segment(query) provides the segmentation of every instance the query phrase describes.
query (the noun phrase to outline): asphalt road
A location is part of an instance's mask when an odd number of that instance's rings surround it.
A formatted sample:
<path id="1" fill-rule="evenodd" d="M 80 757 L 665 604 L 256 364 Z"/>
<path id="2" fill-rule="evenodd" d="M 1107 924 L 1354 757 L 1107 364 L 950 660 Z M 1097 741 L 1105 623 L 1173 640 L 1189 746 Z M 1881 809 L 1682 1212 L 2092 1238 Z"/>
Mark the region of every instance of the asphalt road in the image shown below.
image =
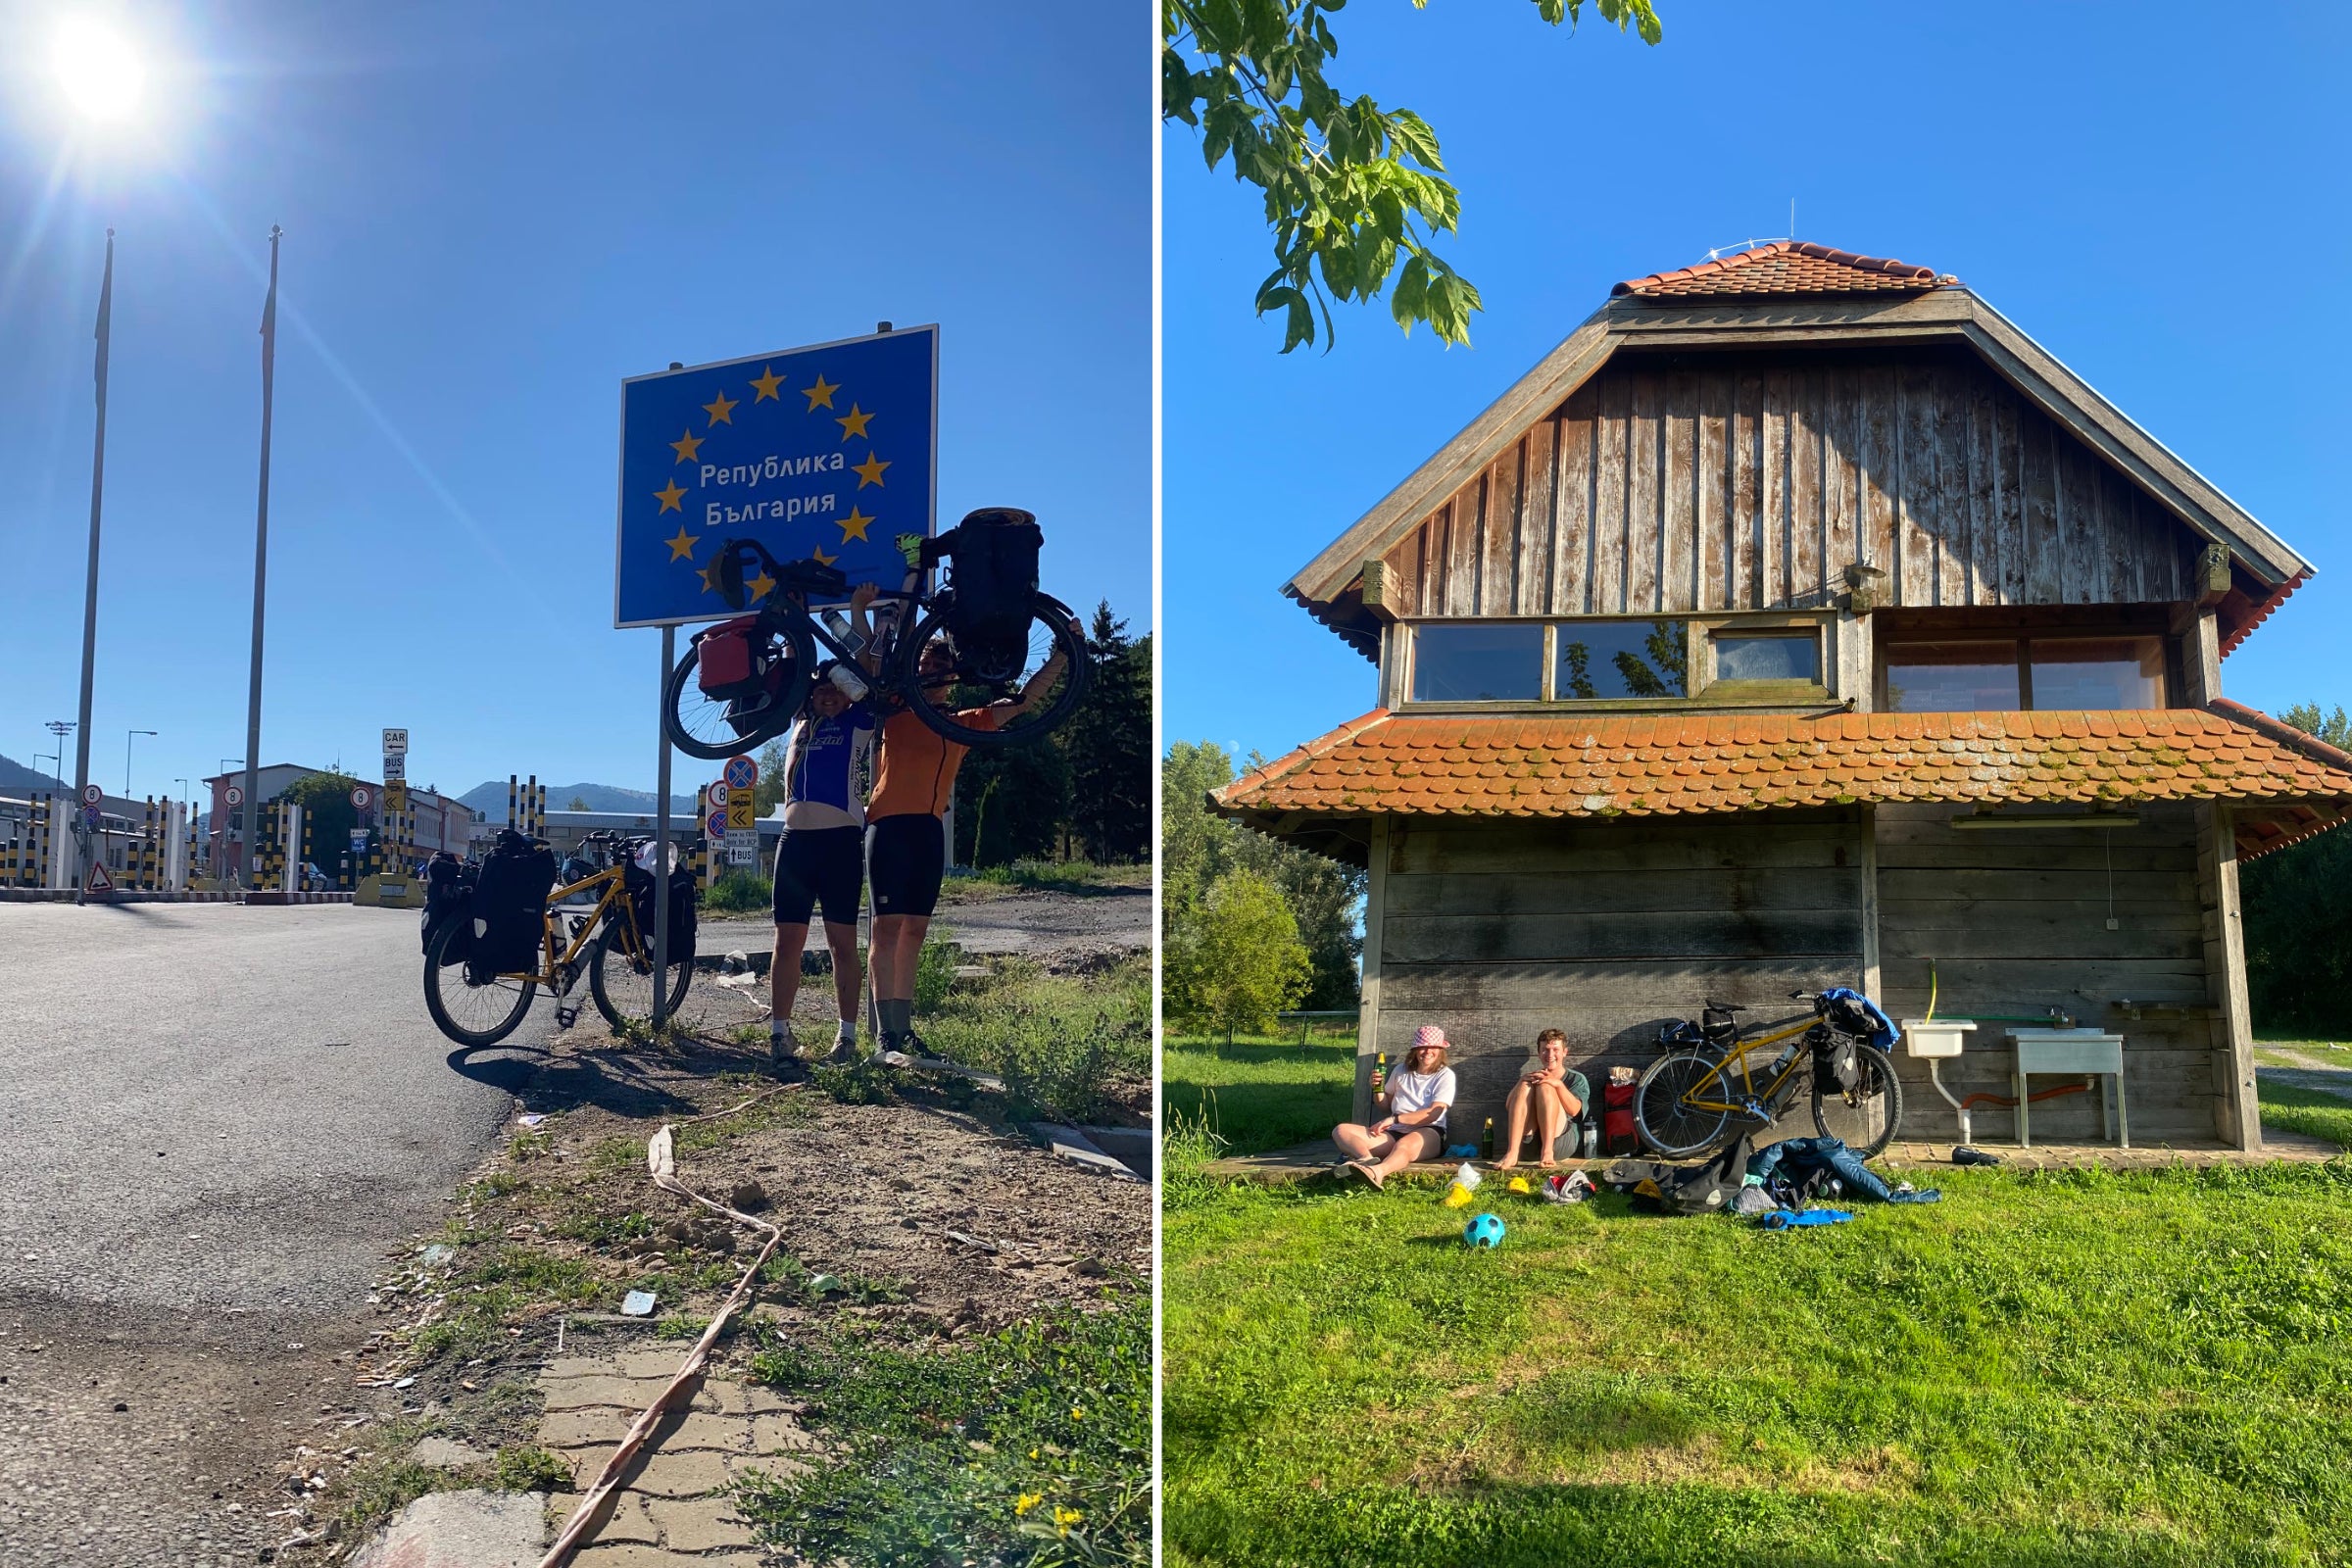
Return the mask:
<path id="1" fill-rule="evenodd" d="M 275 908 L 216 905 L 92 906 L 0 904 L 0 1297 L 206 1313 L 348 1310 L 364 1298 L 384 1247 L 422 1221 L 498 1133 L 512 1102 L 495 1084 L 497 1056 L 459 1060 L 423 1011 L 416 913 L 339 906 Z M 552 1024 L 553 1008 L 536 1007 L 515 1040 L 538 1038 Z"/>

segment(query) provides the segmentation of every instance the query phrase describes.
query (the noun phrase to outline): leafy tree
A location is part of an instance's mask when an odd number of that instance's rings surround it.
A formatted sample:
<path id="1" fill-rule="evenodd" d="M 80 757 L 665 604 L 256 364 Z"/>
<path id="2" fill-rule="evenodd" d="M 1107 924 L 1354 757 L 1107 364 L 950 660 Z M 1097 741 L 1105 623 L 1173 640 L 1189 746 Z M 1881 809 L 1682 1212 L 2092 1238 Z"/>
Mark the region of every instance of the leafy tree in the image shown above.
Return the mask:
<path id="1" fill-rule="evenodd" d="M 339 770 L 307 775 L 287 788 L 282 797 L 303 807 L 313 859 L 330 874 L 337 868 L 350 841 L 351 831 L 359 825 L 357 811 L 349 796 L 360 780 Z M 292 859 L 298 847 L 290 847 L 288 859 Z"/>
<path id="2" fill-rule="evenodd" d="M 1284 354 L 1316 338 L 1318 312 L 1327 348 L 1334 334 L 1329 303 L 1373 300 L 1387 288 L 1393 317 L 1408 334 L 1415 321 L 1426 322 L 1444 343 L 1467 343 L 1469 316 L 1482 307 L 1478 290 L 1429 248 L 1436 233 L 1458 228 L 1459 194 L 1446 178 L 1437 136 L 1419 116 L 1405 109 L 1383 110 L 1368 94 L 1347 99 L 1325 76 L 1339 46 L 1328 20 L 1347 0 L 1162 0 L 1162 115 L 1200 129 L 1204 160 L 1212 171 L 1230 157 L 1236 178 L 1260 189 L 1277 264 L 1255 294 L 1257 315 L 1279 310 L 1285 317 Z M 1599 17 L 1654 45 L 1663 33 L 1651 0 L 1591 0 Z M 1575 24 L 1587 0 L 1534 0 L 1544 22 Z"/>
<path id="3" fill-rule="evenodd" d="M 1068 760 L 1071 778 L 1070 828 L 1089 858 L 1101 863 L 1141 861 L 1150 852 L 1151 757 L 1152 742 L 1152 640 L 1132 638 L 1105 599 L 1097 606 L 1088 641 L 1093 680 L 1081 709 L 1054 734 L 1054 743 Z"/>
<path id="4" fill-rule="evenodd" d="M 771 814 L 775 808 L 783 803 L 786 786 L 786 736 L 778 738 L 768 743 L 758 756 L 759 773 L 755 787 L 756 815 L 763 817 Z"/>
<path id="5" fill-rule="evenodd" d="M 2352 885 L 2352 825 L 2329 830 L 2243 865 L 2240 882 L 2249 998 L 2257 1028 L 2304 1032 L 2337 1038 L 2352 1034 L 2352 901 L 2343 891 Z M 2281 719 L 2336 748 L 2352 750 L 2352 721 L 2341 705 L 2326 715 L 2316 704 L 2289 708 Z"/>
<path id="6" fill-rule="evenodd" d="M 1071 763 L 1056 745 L 1032 743 L 968 753 L 957 775 L 955 859 L 958 863 L 983 867 L 1005 864 L 1021 858 L 1050 858 L 1055 856 L 1072 798 Z"/>
<path id="7" fill-rule="evenodd" d="M 1312 967 L 1296 919 L 1273 883 L 1255 871 L 1237 868 L 1214 881 L 1200 901 L 1177 945 L 1163 958 L 1163 988 L 1178 1016 L 1224 1029 L 1229 1039 L 1236 1030 L 1261 1031 L 1273 1027 L 1276 1013 L 1293 1005 L 1306 994 Z"/>
<path id="8" fill-rule="evenodd" d="M 1358 999 L 1357 962 L 1362 943 L 1355 924 L 1367 873 L 1261 835 L 1207 810 L 1206 792 L 1230 782 L 1235 775 L 1231 758 L 1212 742 L 1172 744 L 1163 762 L 1161 851 L 1163 949 L 1172 952 L 1190 940 L 1211 887 L 1233 870 L 1248 870 L 1274 885 L 1292 914 L 1309 956 L 1310 978 L 1303 1004 L 1320 1010 L 1352 1006 Z"/>

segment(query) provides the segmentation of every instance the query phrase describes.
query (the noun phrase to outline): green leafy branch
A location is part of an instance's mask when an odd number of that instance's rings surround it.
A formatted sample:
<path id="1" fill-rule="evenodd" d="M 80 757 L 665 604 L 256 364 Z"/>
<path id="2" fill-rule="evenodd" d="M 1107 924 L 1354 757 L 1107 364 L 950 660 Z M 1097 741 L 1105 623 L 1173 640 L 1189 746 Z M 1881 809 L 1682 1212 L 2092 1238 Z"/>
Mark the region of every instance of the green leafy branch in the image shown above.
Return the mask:
<path id="1" fill-rule="evenodd" d="M 1335 336 L 1331 302 L 1371 301 L 1387 290 L 1393 318 L 1408 335 L 1415 321 L 1427 324 L 1444 343 L 1467 343 L 1470 315 L 1483 307 L 1478 290 L 1431 248 L 1436 235 L 1458 231 L 1460 197 L 1445 173 L 1438 138 L 1422 117 L 1406 109 L 1384 110 L 1368 94 L 1345 99 L 1324 74 L 1339 47 L 1328 21 L 1348 0 L 1163 0 L 1162 114 L 1200 130 L 1205 163 L 1212 171 L 1230 158 L 1235 177 L 1261 189 L 1277 266 L 1255 292 L 1255 312 L 1285 314 L 1284 353 L 1316 340 L 1318 316 L 1327 351 Z M 1652 0 L 1589 0 L 1601 19 L 1655 45 L 1662 33 Z M 1532 0 L 1544 22 L 1574 26 L 1587 0 Z"/>

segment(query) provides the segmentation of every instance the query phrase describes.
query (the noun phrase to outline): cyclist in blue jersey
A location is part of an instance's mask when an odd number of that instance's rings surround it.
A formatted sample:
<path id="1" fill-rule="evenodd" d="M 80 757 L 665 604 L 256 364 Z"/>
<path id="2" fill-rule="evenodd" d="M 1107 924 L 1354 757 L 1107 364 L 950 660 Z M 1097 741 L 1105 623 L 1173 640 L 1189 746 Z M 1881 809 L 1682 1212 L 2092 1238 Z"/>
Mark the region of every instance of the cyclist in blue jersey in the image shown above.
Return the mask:
<path id="1" fill-rule="evenodd" d="M 776 931 L 771 967 L 770 1055 L 779 1062 L 801 1052 L 790 1022 L 811 917 L 820 911 L 831 956 L 839 1020 L 831 1054 L 837 1060 L 854 1054 L 863 976 L 858 952 L 858 921 L 863 882 L 864 805 L 857 787 L 874 743 L 875 718 L 863 701 L 853 701 L 834 680 L 831 665 L 819 670 L 807 705 L 785 743 L 783 828 L 773 869 L 773 913 Z M 850 600 L 854 632 L 867 637 L 866 610 L 875 592 L 871 585 L 859 585 Z"/>

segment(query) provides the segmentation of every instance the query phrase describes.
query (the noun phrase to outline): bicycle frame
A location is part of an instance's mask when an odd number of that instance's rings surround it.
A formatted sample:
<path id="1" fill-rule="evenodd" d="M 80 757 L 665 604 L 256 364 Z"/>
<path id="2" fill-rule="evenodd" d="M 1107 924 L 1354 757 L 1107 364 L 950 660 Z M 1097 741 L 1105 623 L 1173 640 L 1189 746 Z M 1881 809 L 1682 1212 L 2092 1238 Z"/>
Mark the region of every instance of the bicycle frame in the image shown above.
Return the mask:
<path id="1" fill-rule="evenodd" d="M 633 907 L 625 895 L 625 867 L 614 865 L 550 892 L 547 910 L 543 915 L 543 966 L 539 972 L 501 977 L 525 979 L 552 990 L 561 990 L 561 970 L 575 961 L 595 938 L 617 904 L 626 936 L 626 952 L 634 958 L 641 947 L 634 923 Z M 593 888 L 600 882 L 608 884 L 601 897 L 559 955 L 558 927 L 559 906 L 565 899 Z"/>
<path id="2" fill-rule="evenodd" d="M 1744 1113 L 1746 1105 L 1695 1098 L 1714 1084 L 1731 1082 L 1726 1070 L 1737 1062 L 1740 1082 L 1749 1103 L 1770 1100 L 1807 1060 L 1809 1054 L 1801 1051 L 1792 1054 L 1787 1066 L 1759 1092 L 1747 1061 L 1751 1054 L 1807 1034 L 1820 1019 L 1809 1015 L 1786 1027 L 1747 1039 L 1734 1041 L 1723 1058 L 1679 1098 L 1679 1102 L 1699 1109 L 1737 1114 Z"/>

